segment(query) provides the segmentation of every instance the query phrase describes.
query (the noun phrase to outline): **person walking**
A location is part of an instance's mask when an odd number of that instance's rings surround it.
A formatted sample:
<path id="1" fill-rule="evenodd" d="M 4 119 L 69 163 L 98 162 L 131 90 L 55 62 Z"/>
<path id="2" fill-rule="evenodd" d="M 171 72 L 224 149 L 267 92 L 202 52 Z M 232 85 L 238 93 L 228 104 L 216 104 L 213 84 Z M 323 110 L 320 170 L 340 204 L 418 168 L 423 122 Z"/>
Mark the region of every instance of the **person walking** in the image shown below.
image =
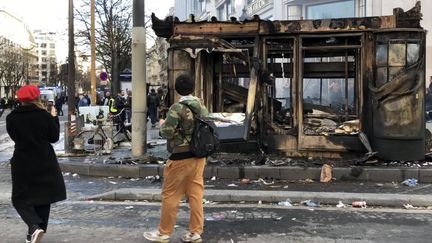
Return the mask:
<path id="1" fill-rule="evenodd" d="M 58 116 L 63 116 L 64 114 L 62 108 L 64 101 L 63 96 L 62 96 L 59 94 L 58 94 L 55 99 L 55 107 L 57 111 Z"/>
<path id="2" fill-rule="evenodd" d="M 152 127 L 155 127 L 155 125 L 157 121 L 157 111 L 159 104 L 159 98 L 157 94 L 156 93 L 155 89 L 151 89 L 151 91 L 147 98 L 148 113 L 151 121 Z"/>
<path id="3" fill-rule="evenodd" d="M 21 104 L 6 117 L 6 128 L 10 137 L 15 143 L 15 149 L 12 157 L 10 161 L 12 177 L 12 204 L 16 210 L 28 227 L 26 242 L 33 243 L 39 243 L 42 237 L 47 230 L 51 204 L 66 199 L 66 192 L 64 180 L 53 148 L 51 144 L 59 140 L 59 131 L 60 127 L 58 118 L 54 107 L 48 112 L 39 99 L 40 93 L 38 87 L 31 85 L 25 85 L 17 91 L 17 97 Z"/>
<path id="4" fill-rule="evenodd" d="M 204 216 L 202 200 L 204 192 L 204 184 L 203 173 L 206 161 L 206 158 L 197 158 L 190 150 L 189 145 L 191 140 L 195 122 L 191 108 L 198 115 L 205 117 L 208 116 L 208 110 L 197 97 L 191 95 L 194 90 L 194 82 L 189 75 L 180 75 L 175 82 L 175 90 L 182 96 L 179 101 L 171 106 L 169 110 L 165 121 L 161 120 L 160 135 L 167 140 L 168 150 L 171 154 L 164 168 L 164 180 L 162 188 L 162 200 L 161 215 L 158 230 L 150 232 L 144 232 L 143 236 L 148 240 L 155 242 L 168 242 L 173 231 L 176 221 L 178 204 L 185 194 L 187 197 L 190 209 L 190 215 L 189 230 L 182 238 L 182 242 L 202 242 L 201 234 L 203 234 Z"/>

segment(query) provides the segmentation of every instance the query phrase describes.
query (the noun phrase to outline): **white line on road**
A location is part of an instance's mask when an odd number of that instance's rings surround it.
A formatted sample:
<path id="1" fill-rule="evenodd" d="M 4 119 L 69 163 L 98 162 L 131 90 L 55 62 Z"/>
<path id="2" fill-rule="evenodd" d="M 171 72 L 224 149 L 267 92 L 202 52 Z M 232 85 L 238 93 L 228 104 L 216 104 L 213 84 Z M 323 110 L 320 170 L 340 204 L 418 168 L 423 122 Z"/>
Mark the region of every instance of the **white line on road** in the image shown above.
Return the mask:
<path id="1" fill-rule="evenodd" d="M 15 144 L 14 143 L 9 137 L 8 134 L 4 134 L 0 135 L 0 152 L 3 152 L 8 151 L 13 149 Z M 63 151 L 64 149 L 64 133 L 60 133 L 59 141 L 54 144 L 53 145 L 54 150 L 57 151 Z"/>

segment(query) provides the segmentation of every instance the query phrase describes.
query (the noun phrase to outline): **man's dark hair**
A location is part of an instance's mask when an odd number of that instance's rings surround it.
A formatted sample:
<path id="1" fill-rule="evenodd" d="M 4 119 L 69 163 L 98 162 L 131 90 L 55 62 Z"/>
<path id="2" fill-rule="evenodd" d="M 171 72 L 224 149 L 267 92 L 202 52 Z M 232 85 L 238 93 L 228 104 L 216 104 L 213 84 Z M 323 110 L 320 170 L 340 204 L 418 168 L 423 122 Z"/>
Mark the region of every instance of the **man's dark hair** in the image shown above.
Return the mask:
<path id="1" fill-rule="evenodd" d="M 185 96 L 190 94 L 194 91 L 194 87 L 195 83 L 192 79 L 190 75 L 184 74 L 182 74 L 177 77 L 175 81 L 175 89 L 180 95 Z"/>

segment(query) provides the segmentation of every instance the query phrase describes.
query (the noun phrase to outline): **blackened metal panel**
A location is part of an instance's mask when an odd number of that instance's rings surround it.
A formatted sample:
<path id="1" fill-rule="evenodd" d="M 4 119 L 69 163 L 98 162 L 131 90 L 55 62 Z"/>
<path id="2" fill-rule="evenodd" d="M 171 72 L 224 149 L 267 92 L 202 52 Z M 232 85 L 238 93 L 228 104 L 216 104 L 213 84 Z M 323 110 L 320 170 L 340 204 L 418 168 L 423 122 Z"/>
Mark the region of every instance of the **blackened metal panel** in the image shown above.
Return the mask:
<path id="1" fill-rule="evenodd" d="M 425 37 L 423 32 L 416 32 L 412 33 L 408 32 L 379 32 L 376 37 L 376 46 L 381 45 L 386 47 L 378 50 L 375 56 L 375 81 L 369 84 L 369 88 L 372 100 L 372 105 L 370 108 L 373 113 L 373 149 L 378 152 L 378 156 L 387 160 L 419 160 L 424 159 L 425 151 L 424 97 L 425 91 Z M 387 58 L 383 61 L 379 61 L 382 55 L 378 51 L 386 52 Z M 387 75 L 379 75 L 380 69 L 387 68 Z M 392 72 L 392 68 L 398 70 L 398 72 Z M 412 49 L 413 45 L 418 47 Z"/>

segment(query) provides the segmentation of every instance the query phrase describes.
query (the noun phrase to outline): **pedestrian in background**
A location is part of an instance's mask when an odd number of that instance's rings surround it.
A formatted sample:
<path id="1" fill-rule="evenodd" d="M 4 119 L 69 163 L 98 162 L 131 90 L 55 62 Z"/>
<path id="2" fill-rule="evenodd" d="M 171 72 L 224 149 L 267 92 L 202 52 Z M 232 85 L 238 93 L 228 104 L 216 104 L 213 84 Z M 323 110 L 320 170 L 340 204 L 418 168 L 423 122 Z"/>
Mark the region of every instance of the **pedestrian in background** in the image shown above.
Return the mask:
<path id="1" fill-rule="evenodd" d="M 64 114 L 62 108 L 63 102 L 64 104 L 63 96 L 62 96 L 59 94 L 57 94 L 55 100 L 55 107 L 57 111 L 57 115 L 59 116 L 63 116 Z"/>
<path id="2" fill-rule="evenodd" d="M 6 108 L 6 98 L 4 97 L 5 98 L 1 98 L 0 103 L 0 117 L 3 115 L 4 111 Z"/>
<path id="3" fill-rule="evenodd" d="M 111 99 L 112 99 L 111 94 L 108 90 L 105 94 L 105 96 L 103 100 L 103 105 L 108 106 L 109 106 L 109 103 Z"/>
<path id="4" fill-rule="evenodd" d="M 158 109 L 158 119 L 164 119 L 166 118 L 166 114 L 168 110 L 168 105 L 166 97 L 166 95 L 161 87 L 160 86 L 157 90 L 158 100 L 159 104 Z"/>
<path id="5" fill-rule="evenodd" d="M 91 105 L 91 99 L 87 91 L 84 96 L 87 100 L 88 107 L 89 106 Z"/>
<path id="6" fill-rule="evenodd" d="M 119 114 L 119 116 L 116 122 L 117 123 L 116 128 L 117 132 L 120 128 L 119 122 L 120 123 L 124 123 L 126 119 L 126 114 L 125 110 L 123 110 L 125 107 L 126 101 L 124 97 L 125 95 L 125 91 L 123 90 L 121 90 L 117 95 L 115 99 L 114 104 L 115 109 L 113 109 L 113 114 Z"/>
<path id="7" fill-rule="evenodd" d="M 87 97 L 84 96 L 84 93 L 79 93 L 78 107 L 89 106 L 89 99 L 88 101 Z"/>
<path id="8" fill-rule="evenodd" d="M 155 89 L 152 88 L 150 93 L 147 98 L 148 115 L 149 115 L 151 121 L 152 127 L 155 127 L 156 122 L 158 121 L 157 116 L 157 111 L 159 104 L 159 98 L 157 94 L 156 93 Z"/>
<path id="9" fill-rule="evenodd" d="M 175 90 L 182 96 L 179 101 L 171 106 L 169 110 L 165 121 L 161 121 L 160 133 L 163 138 L 167 139 L 168 150 L 171 154 L 164 168 L 164 180 L 162 188 L 162 204 L 160 221 L 158 230 L 151 232 L 145 232 L 144 237 L 148 240 L 155 242 L 168 242 L 175 226 L 177 214 L 177 208 L 180 201 L 185 195 L 189 204 L 190 214 L 189 230 L 182 238 L 182 242 L 202 242 L 201 234 L 203 233 L 204 219 L 203 205 L 202 201 L 204 192 L 204 184 L 203 173 L 206 161 L 206 158 L 197 158 L 190 150 L 190 143 L 195 122 L 194 116 L 191 109 L 198 115 L 204 117 L 208 116 L 208 110 L 197 97 L 191 95 L 194 90 L 194 82 L 189 75 L 180 75 L 175 82 Z"/>
<path id="10" fill-rule="evenodd" d="M 126 109 L 127 120 L 129 124 L 130 122 L 131 124 L 132 112 L 132 92 L 133 91 L 129 90 L 127 92 L 126 107 L 125 105 Z"/>
<path id="11" fill-rule="evenodd" d="M 25 242 L 38 243 L 43 235 L 47 230 L 51 204 L 66 199 L 66 192 L 63 178 L 54 150 L 51 144 L 59 140 L 59 131 L 60 127 L 58 118 L 54 106 L 49 112 L 39 99 L 40 94 L 39 90 L 36 86 L 30 85 L 21 87 L 17 92 L 17 97 L 21 104 L 6 117 L 6 128 L 10 137 L 15 143 L 15 149 L 12 157 L 10 161 L 12 177 L 12 204 L 16 210 L 28 227 L 27 238 Z"/>

